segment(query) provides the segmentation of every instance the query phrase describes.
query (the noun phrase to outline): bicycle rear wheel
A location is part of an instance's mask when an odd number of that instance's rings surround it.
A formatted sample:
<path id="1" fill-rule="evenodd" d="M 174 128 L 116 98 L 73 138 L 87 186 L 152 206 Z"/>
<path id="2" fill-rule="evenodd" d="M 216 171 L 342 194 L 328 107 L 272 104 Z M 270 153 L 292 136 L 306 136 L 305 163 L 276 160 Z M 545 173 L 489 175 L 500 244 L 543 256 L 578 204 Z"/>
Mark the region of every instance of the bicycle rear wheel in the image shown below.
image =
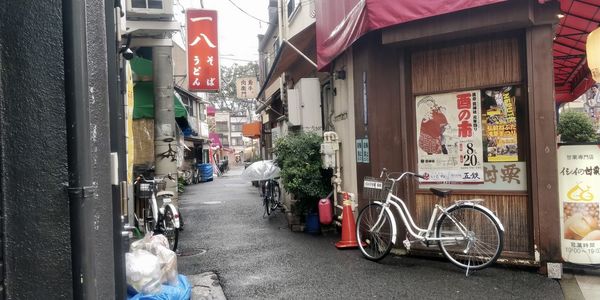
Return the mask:
<path id="1" fill-rule="evenodd" d="M 163 233 L 169 242 L 170 249 L 173 251 L 176 251 L 178 244 L 179 229 L 175 227 L 175 213 L 170 206 L 166 206 L 165 209 L 163 224 Z"/>
<path id="2" fill-rule="evenodd" d="M 272 183 L 271 190 L 271 209 L 274 210 L 280 205 L 280 196 L 281 198 L 280 191 L 280 187 L 276 184 Z"/>
<path id="3" fill-rule="evenodd" d="M 393 235 L 392 219 L 382 205 L 373 203 L 363 208 L 358 216 L 356 230 L 358 243 L 362 254 L 368 259 L 373 261 L 377 261 L 385 257 L 390 251 L 392 247 L 392 233 Z"/>
<path id="4" fill-rule="evenodd" d="M 476 270 L 485 268 L 492 264 L 498 259 L 503 247 L 503 233 L 495 219 L 487 212 L 476 206 L 470 206 L 465 205 L 452 208 L 448 212 L 451 218 L 444 214 L 437 223 L 436 228 L 436 236 L 439 238 L 450 238 L 452 239 L 439 241 L 439 247 L 444 254 L 452 263 L 461 268 L 465 269 Z M 467 234 L 464 236 L 460 229 Z"/>

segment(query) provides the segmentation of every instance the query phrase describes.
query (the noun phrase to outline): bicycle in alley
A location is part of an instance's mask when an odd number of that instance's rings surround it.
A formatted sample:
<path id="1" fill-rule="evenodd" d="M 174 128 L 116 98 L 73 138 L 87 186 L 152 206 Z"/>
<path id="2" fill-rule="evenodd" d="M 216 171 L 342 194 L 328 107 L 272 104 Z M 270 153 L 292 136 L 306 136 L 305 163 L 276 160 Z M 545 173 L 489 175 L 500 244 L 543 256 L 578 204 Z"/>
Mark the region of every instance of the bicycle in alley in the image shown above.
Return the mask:
<path id="1" fill-rule="evenodd" d="M 179 211 L 172 201 L 175 193 L 165 190 L 166 186 L 166 180 L 175 181 L 169 173 L 163 177 L 156 177 L 152 179 L 146 179 L 143 175 L 139 175 L 135 180 L 134 184 L 136 195 L 136 212 L 141 212 L 141 220 L 135 212 L 134 215 L 136 228 L 144 233 L 163 234 L 167 239 L 169 243 L 169 247 L 172 251 L 176 251 L 179 237 L 179 233 L 182 229 L 182 221 Z"/>

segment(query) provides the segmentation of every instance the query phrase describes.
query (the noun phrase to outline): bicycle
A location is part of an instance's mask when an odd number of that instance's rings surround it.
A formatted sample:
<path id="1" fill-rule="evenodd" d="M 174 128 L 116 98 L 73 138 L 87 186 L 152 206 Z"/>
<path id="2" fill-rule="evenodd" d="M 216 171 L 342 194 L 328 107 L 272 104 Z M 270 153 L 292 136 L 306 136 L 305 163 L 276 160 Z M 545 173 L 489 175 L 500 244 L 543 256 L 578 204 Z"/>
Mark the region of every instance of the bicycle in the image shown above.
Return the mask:
<path id="1" fill-rule="evenodd" d="M 410 251 L 410 245 L 415 242 L 421 242 L 428 246 L 437 244 L 444 255 L 455 265 L 466 270 L 467 277 L 470 270 L 478 270 L 488 267 L 497 260 L 503 248 L 504 228 L 502 224 L 492 211 L 480 204 L 483 199 L 459 200 L 454 204 L 446 208 L 438 204 L 435 205 L 426 229 L 421 228 L 416 225 L 406 205 L 402 199 L 394 195 L 395 184 L 404 178 L 410 176 L 424 179 L 424 176 L 410 172 L 404 172 L 398 178 L 390 177 L 390 173 L 384 168 L 381 173 L 380 178 L 386 175 L 384 180 L 373 180 L 365 179 L 364 184 L 365 190 L 379 191 L 380 195 L 387 194 L 384 201 L 373 201 L 360 211 L 357 221 L 356 233 L 361 253 L 369 260 L 377 261 L 385 257 L 390 251 L 397 238 L 397 230 L 396 219 L 390 207 L 394 207 L 407 229 L 407 236 L 403 243 L 406 248 Z M 430 188 L 431 192 L 440 198 L 447 198 L 452 191 Z M 409 233 L 415 240 L 409 240 Z"/>
<path id="2" fill-rule="evenodd" d="M 263 204 L 264 210 L 263 217 L 270 214 L 279 207 L 281 207 L 281 191 L 278 182 L 274 179 L 268 179 L 262 183 L 262 188 Z"/>
<path id="3" fill-rule="evenodd" d="M 177 208 L 172 203 L 173 192 L 164 190 L 165 178 L 145 179 L 143 175 L 139 175 L 135 180 L 134 184 L 138 185 L 139 192 L 150 195 L 146 197 L 146 203 L 142 210 L 143 222 L 143 228 L 145 233 L 151 232 L 154 234 L 164 234 L 169 242 L 169 247 L 172 251 L 176 251 L 179 237 L 179 231 L 182 230 L 181 217 Z M 157 199 L 162 200 L 162 205 L 158 208 Z M 173 181 L 175 180 L 168 174 L 166 177 Z M 139 228 L 139 220 L 136 214 L 135 217 Z M 158 185 L 162 185 L 161 189 Z"/>

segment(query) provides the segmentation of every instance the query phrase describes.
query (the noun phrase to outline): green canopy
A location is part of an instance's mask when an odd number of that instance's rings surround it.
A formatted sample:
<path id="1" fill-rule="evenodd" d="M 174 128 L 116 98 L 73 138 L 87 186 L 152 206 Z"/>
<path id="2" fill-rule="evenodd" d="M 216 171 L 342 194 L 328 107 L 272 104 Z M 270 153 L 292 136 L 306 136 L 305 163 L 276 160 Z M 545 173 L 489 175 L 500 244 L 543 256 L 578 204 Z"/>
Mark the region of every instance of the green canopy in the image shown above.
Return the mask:
<path id="1" fill-rule="evenodd" d="M 134 85 L 134 102 L 133 119 L 138 119 L 145 118 L 154 119 L 154 89 L 153 82 L 136 82 Z M 175 92 L 173 95 L 175 115 L 175 118 L 184 118 L 188 116 L 188 113 L 182 102 L 181 98 Z"/>
<path id="2" fill-rule="evenodd" d="M 133 80 L 140 81 L 152 81 L 153 77 L 153 66 L 151 60 L 146 59 L 136 56 L 130 62 L 131 67 L 134 74 L 136 78 Z"/>

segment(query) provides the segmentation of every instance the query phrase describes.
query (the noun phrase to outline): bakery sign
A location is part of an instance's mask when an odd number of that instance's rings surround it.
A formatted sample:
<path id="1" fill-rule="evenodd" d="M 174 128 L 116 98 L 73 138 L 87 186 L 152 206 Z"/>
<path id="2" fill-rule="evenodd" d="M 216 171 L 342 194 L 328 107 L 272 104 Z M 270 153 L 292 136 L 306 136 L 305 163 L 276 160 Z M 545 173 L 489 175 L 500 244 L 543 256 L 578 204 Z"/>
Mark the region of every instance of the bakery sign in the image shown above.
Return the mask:
<path id="1" fill-rule="evenodd" d="M 600 264 L 600 221 L 599 216 L 600 192 L 600 145 L 561 145 L 558 149 L 558 167 L 561 237 L 561 248 L 563 261 L 578 264 Z"/>
<path id="2" fill-rule="evenodd" d="M 218 40 L 217 11 L 200 9 L 191 9 L 186 11 L 187 31 L 187 40 L 189 91 L 210 91 L 217 92 L 220 88 L 220 80 Z"/>

